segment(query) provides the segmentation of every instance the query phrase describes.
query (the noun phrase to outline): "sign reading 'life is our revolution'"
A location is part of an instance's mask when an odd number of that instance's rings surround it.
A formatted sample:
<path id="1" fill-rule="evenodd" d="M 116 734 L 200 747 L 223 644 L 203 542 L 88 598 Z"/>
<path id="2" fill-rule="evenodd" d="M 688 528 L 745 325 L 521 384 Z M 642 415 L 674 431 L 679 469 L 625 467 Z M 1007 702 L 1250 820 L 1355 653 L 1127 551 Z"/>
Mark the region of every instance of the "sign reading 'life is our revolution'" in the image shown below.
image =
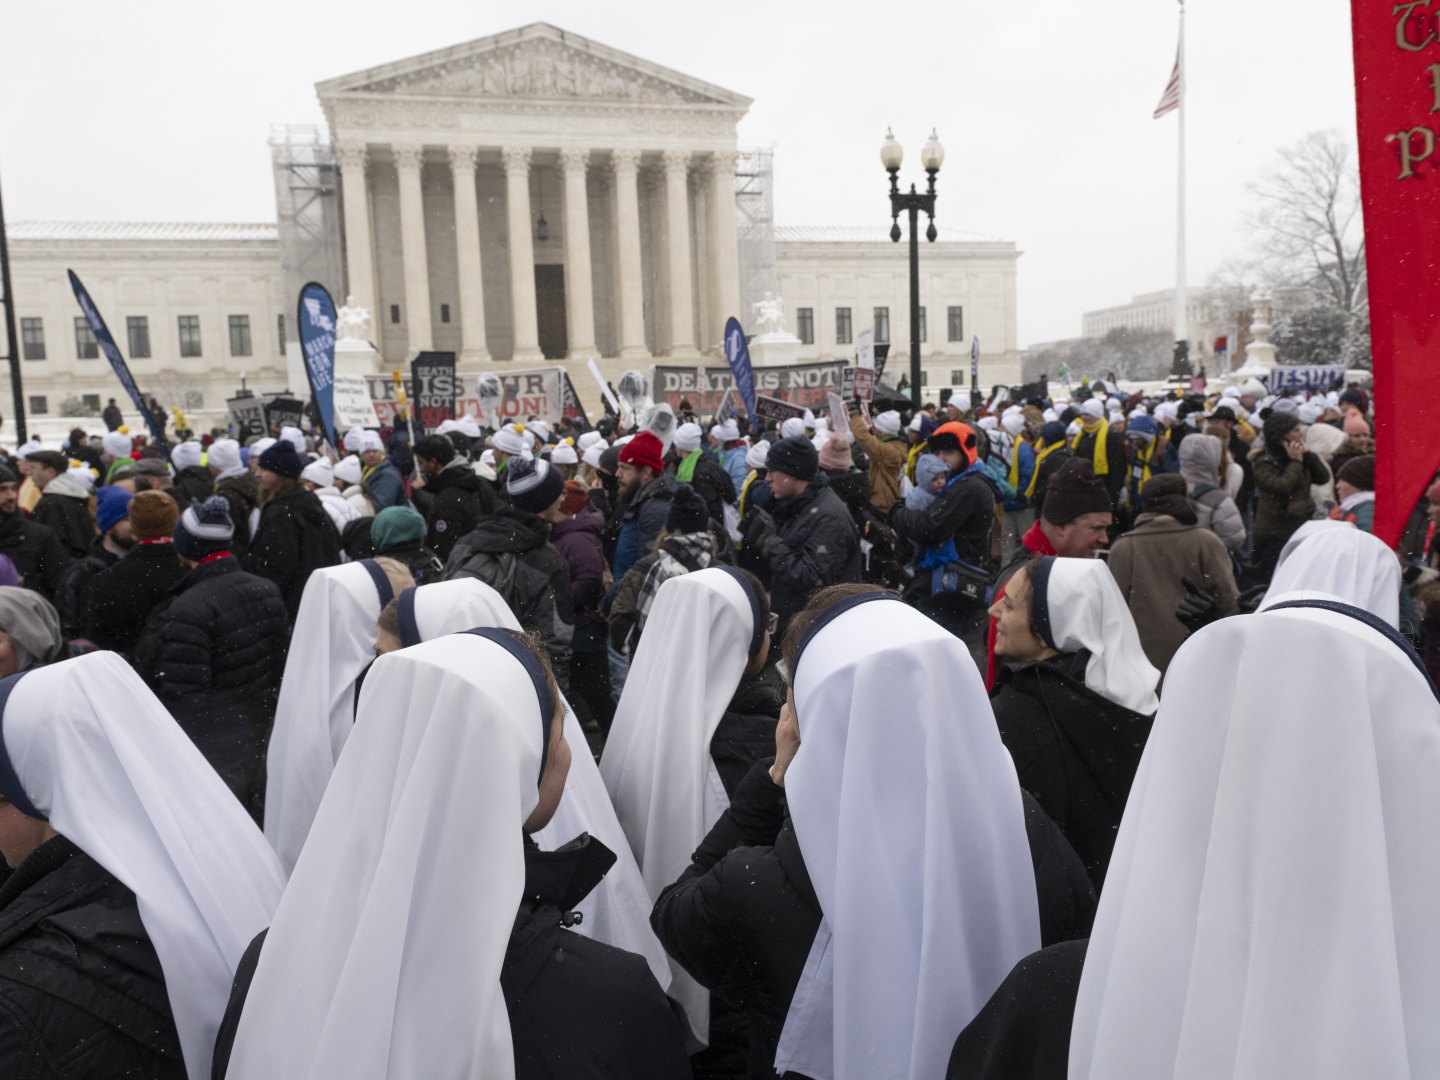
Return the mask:
<path id="1" fill-rule="evenodd" d="M 1440 0 L 1352 0 L 1358 143 L 1365 228 L 1377 426 L 1375 534 L 1390 544 L 1396 541 L 1417 500 L 1440 467 L 1440 396 L 1435 393 L 1440 342 L 1440 162 Z"/>

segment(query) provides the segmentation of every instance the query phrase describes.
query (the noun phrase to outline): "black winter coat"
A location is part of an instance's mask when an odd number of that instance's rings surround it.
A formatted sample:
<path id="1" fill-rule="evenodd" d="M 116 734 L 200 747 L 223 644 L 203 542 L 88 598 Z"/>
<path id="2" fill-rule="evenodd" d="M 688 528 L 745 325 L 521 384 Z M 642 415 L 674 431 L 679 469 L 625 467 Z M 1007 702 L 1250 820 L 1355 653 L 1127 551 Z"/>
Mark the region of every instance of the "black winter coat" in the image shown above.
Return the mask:
<path id="1" fill-rule="evenodd" d="M 650 924 L 671 957 L 721 1001 L 749 1014 L 751 1037 L 747 1078 L 771 1080 L 776 1048 L 792 998 L 823 916 L 785 807 L 783 789 L 772 783 L 768 770 L 774 758 L 757 761 L 733 795 L 730 806 L 694 853 L 691 866 L 659 896 Z M 1044 944 L 1088 935 L 1096 900 L 1077 858 L 1036 804 L 1022 793 L 1040 908 L 1041 937 Z"/>
<path id="2" fill-rule="evenodd" d="M 723 508 L 725 504 L 735 505 L 738 499 L 732 479 L 721 463 L 708 454 L 704 454 L 697 462 L 689 483 L 705 502 L 712 526 L 718 524 L 723 525 Z M 678 463 L 672 467 L 678 469 Z"/>
<path id="3" fill-rule="evenodd" d="M 283 601 L 274 583 L 243 571 L 232 556 L 194 567 L 174 588 L 171 602 L 154 614 L 136 653 L 141 673 L 187 734 L 258 822 L 263 812 L 266 751 L 288 647 L 289 622 Z"/>
<path id="4" fill-rule="evenodd" d="M 234 534 L 231 544 L 232 554 L 243 563 L 247 555 L 251 541 L 250 517 L 257 505 L 258 495 L 258 484 L 254 475 L 249 471 L 215 482 L 214 493 L 225 498 L 229 505 Z"/>
<path id="5" fill-rule="evenodd" d="M 39 846 L 0 888 L 0 1075 L 9 1080 L 87 1080 L 128 1077 L 150 1080 L 186 1080 L 186 1070 L 159 960 L 141 920 L 135 895 L 65 837 L 56 837 Z"/>
<path id="6" fill-rule="evenodd" d="M 777 502 L 772 512 L 777 531 L 777 539 L 767 545 L 761 556 L 768 563 L 772 610 L 778 614 L 782 632 L 789 619 L 802 609 L 812 593 L 831 584 L 860 582 L 862 565 L 857 528 L 845 503 L 829 488 L 812 484 L 798 496 Z"/>
<path id="7" fill-rule="evenodd" d="M 1120 494 L 1124 489 L 1128 473 L 1125 440 L 1125 436 L 1110 426 L 1106 443 L 1107 473 L 1098 476 L 1111 498 L 1112 508 L 1118 503 Z M 1072 456 L 1094 462 L 1097 435 L 1081 432 L 1072 449 Z"/>
<path id="8" fill-rule="evenodd" d="M 786 689 L 782 681 L 773 676 L 775 668 L 768 668 L 760 675 L 742 677 L 712 736 L 710 754 L 728 796 L 733 799 L 740 785 L 756 762 L 773 757 L 775 746 L 775 731 L 786 696 Z"/>
<path id="9" fill-rule="evenodd" d="M 89 500 L 62 494 L 44 494 L 31 512 L 34 521 L 51 529 L 55 534 L 71 558 L 82 558 L 89 552 L 90 546 L 97 535 L 97 527 L 90 511 Z"/>
<path id="10" fill-rule="evenodd" d="M 1083 861 L 1098 891 L 1103 883 L 1124 808 L 1153 720 L 1111 702 L 1083 684 L 1089 652 L 1084 650 L 1037 663 L 1003 664 L 990 695 L 1001 737 L 1014 760 L 1021 787 L 1032 795 L 1064 834 Z"/>
<path id="11" fill-rule="evenodd" d="M 32 520 L 25 512 L 18 509 L 0 522 L 0 553 L 11 560 L 21 577 L 23 585 L 53 600 L 57 595 L 61 577 L 71 558 L 52 529 Z"/>
<path id="12" fill-rule="evenodd" d="M 1031 954 L 1019 962 L 984 1007 L 957 1038 L 948 1066 L 945 1080 L 1063 1080 L 1067 1079 L 1071 1029 L 1089 940 L 1085 939 L 1059 943 Z"/>
<path id="13" fill-rule="evenodd" d="M 457 542 L 444 570 L 444 578 L 474 577 L 497 589 L 525 630 L 537 632 L 545 642 L 557 682 L 563 691 L 568 691 L 574 616 L 571 597 L 569 568 L 565 559 L 548 541 L 549 527 L 539 516 L 507 506 L 482 519 L 478 527 Z"/>
<path id="14" fill-rule="evenodd" d="M 191 505 L 201 503 L 215 492 L 215 476 L 208 468 L 201 466 L 191 466 L 179 471 L 175 477 L 174 487 L 171 493 L 182 512 Z"/>
<path id="15" fill-rule="evenodd" d="M 70 563 L 62 574 L 54 605 L 60 618 L 63 639 L 68 641 L 84 636 L 89 588 L 100 572 L 114 564 L 120 557 L 104 546 L 104 538 L 98 535 L 92 543 L 90 550 L 83 559 Z"/>
<path id="16" fill-rule="evenodd" d="M 953 539 L 958 559 L 980 569 L 989 566 L 991 559 L 991 542 L 998 492 L 987 475 L 977 472 L 954 481 L 924 510 L 911 510 L 900 499 L 891 507 L 890 524 L 901 536 L 927 546 L 941 545 L 947 539 Z"/>
<path id="17" fill-rule="evenodd" d="M 85 637 L 98 647 L 126 654 L 132 653 L 153 610 L 169 599 L 172 590 L 187 573 L 170 543 L 139 543 L 125 555 L 91 579 L 87 592 L 84 623 Z"/>
<path id="18" fill-rule="evenodd" d="M 580 902 L 599 881 L 592 856 L 603 855 L 603 866 L 613 865 L 614 856 L 592 838 L 581 837 L 555 852 L 541 852 L 526 838 L 526 888 L 499 976 L 513 1039 L 516 1080 L 690 1080 L 691 1070 L 679 1021 L 642 957 L 570 932 L 562 924 L 562 915 Z M 243 1009 L 267 933 L 260 933 L 242 957 L 217 1039 L 212 1080 L 224 1080 Z"/>
<path id="19" fill-rule="evenodd" d="M 313 492 L 297 488 L 273 500 L 262 509 L 257 530 L 244 563 L 246 571 L 271 580 L 278 586 L 292 622 L 296 617 L 306 582 L 314 570 L 338 564 L 340 560 L 339 536 L 329 516 Z"/>
<path id="20" fill-rule="evenodd" d="M 427 523 L 426 546 L 435 552 L 443 563 L 447 559 L 458 540 L 473 530 L 484 516 L 494 512 L 497 504 L 494 488 L 474 472 L 468 462 L 458 458 L 457 463 L 446 467 L 436 477 L 427 479 L 423 488 L 415 489 L 414 500 L 417 507 L 424 515 Z"/>

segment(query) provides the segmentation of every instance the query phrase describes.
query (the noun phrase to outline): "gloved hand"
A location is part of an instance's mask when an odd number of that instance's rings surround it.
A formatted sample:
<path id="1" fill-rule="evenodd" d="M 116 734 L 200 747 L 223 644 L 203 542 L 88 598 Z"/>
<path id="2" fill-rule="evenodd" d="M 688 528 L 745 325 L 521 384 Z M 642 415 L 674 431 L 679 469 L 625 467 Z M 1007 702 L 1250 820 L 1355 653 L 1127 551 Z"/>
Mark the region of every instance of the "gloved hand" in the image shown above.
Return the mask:
<path id="1" fill-rule="evenodd" d="M 1214 599 L 1200 590 L 1196 584 L 1187 577 L 1181 578 L 1187 594 L 1175 611 L 1175 617 L 1193 633 L 1219 618 Z"/>
<path id="2" fill-rule="evenodd" d="M 740 526 L 744 539 L 744 546 L 753 553 L 762 556 L 767 555 L 772 542 L 777 539 L 777 531 L 772 517 L 763 509 L 755 508 L 748 511 Z"/>

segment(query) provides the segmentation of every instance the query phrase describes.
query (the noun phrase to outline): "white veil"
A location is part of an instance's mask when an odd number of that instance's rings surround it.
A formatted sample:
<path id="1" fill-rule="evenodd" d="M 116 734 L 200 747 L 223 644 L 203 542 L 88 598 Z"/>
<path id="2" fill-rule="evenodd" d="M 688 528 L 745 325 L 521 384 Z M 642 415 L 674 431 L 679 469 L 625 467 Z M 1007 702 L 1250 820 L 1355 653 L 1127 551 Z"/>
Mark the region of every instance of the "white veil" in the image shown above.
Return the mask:
<path id="1" fill-rule="evenodd" d="M 1289 600 L 1316 599 L 1336 601 L 1368 611 L 1398 629 L 1401 577 L 1398 557 L 1381 540 L 1347 522 L 1309 521 L 1300 527 L 1283 548 L 1260 611 Z"/>
<path id="2" fill-rule="evenodd" d="M 376 624 L 381 608 L 390 600 L 392 587 L 383 571 L 370 560 L 315 570 L 307 581 L 292 636 L 267 755 L 265 833 L 285 866 L 293 869 L 335 764 L 353 727 L 355 682 L 375 656 Z"/>
<path id="3" fill-rule="evenodd" d="M 922 614 L 884 594 L 863 594 L 868 600 L 841 601 L 812 625 L 792 674 L 801 745 L 783 780 L 792 824 L 824 916 L 789 1010 L 777 1052 L 775 1072 L 795 1071 L 818 1080 L 923 1080 L 943 1076 L 955 1039 L 1019 960 L 1040 946 L 1039 914 L 1021 791 L 979 674 L 963 643 Z"/>
<path id="4" fill-rule="evenodd" d="M 190 1080 L 209 1079 L 216 1035 L 227 1004 L 235 968 L 252 938 L 269 924 L 285 885 L 285 875 L 263 835 L 218 775 L 134 671 L 114 652 L 98 652 L 19 675 L 0 683 L 0 792 L 23 812 L 44 819 L 137 895 L 139 913 L 160 961 Z"/>
<path id="5" fill-rule="evenodd" d="M 1069 1063 L 1071 1080 L 1209 1080 L 1399 1078 L 1440 1076 L 1440 924 L 1433 915 L 1440 873 L 1440 707 L 1427 677 L 1395 635 L 1333 611 L 1294 609 L 1224 619 L 1198 632 L 1181 647 L 1168 670 L 1165 694 L 1127 803 L 1093 930 L 1073 1021 Z"/>
<path id="6" fill-rule="evenodd" d="M 670 579 L 660 587 L 632 662 L 599 769 L 653 902 L 690 864 L 692 854 L 730 803 L 710 754 L 710 742 L 748 662 L 755 621 L 750 597 L 736 576 L 721 568 L 709 568 Z M 684 1008 L 695 1038 L 708 1043 L 709 993 L 675 962 L 669 992 Z"/>

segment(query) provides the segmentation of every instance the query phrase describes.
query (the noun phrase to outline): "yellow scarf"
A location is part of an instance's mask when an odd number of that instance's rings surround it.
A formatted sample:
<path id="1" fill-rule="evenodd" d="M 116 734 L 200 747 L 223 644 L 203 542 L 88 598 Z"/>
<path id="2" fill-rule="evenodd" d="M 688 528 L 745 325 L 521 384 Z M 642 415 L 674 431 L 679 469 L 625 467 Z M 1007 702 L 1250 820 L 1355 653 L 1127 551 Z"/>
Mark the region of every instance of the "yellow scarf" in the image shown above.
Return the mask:
<path id="1" fill-rule="evenodd" d="M 1159 443 L 1158 437 L 1149 441 L 1145 449 L 1136 451 L 1135 461 L 1141 468 L 1141 474 L 1138 485 L 1135 489 L 1137 495 L 1151 476 L 1151 464 L 1156 449 Z"/>
<path id="2" fill-rule="evenodd" d="M 925 444 L 922 442 L 911 448 L 908 454 L 905 473 L 913 485 L 915 481 L 915 468 L 918 458 L 924 451 Z"/>
<path id="3" fill-rule="evenodd" d="M 1072 449 L 1076 448 L 1082 435 L 1095 435 L 1093 455 L 1093 473 L 1098 476 L 1108 475 L 1109 465 L 1107 448 L 1109 425 L 1106 419 L 1096 419 L 1082 423 L 1081 434 L 1076 435 L 1071 445 Z"/>
<path id="4" fill-rule="evenodd" d="M 1027 499 L 1033 497 L 1041 465 L 1048 456 L 1055 451 L 1064 448 L 1066 443 L 1062 440 L 1042 449 L 1037 452 L 1031 479 L 1024 494 Z"/>
<path id="5" fill-rule="evenodd" d="M 744 482 L 738 500 L 738 511 L 741 517 L 745 515 L 749 492 L 752 485 L 758 477 L 758 472 L 752 470 Z"/>
<path id="6" fill-rule="evenodd" d="M 1010 468 L 1007 480 L 1010 487 L 1018 490 L 1020 479 L 1020 457 L 1022 445 L 1027 445 L 1021 437 L 1016 436 L 1013 443 Z"/>

